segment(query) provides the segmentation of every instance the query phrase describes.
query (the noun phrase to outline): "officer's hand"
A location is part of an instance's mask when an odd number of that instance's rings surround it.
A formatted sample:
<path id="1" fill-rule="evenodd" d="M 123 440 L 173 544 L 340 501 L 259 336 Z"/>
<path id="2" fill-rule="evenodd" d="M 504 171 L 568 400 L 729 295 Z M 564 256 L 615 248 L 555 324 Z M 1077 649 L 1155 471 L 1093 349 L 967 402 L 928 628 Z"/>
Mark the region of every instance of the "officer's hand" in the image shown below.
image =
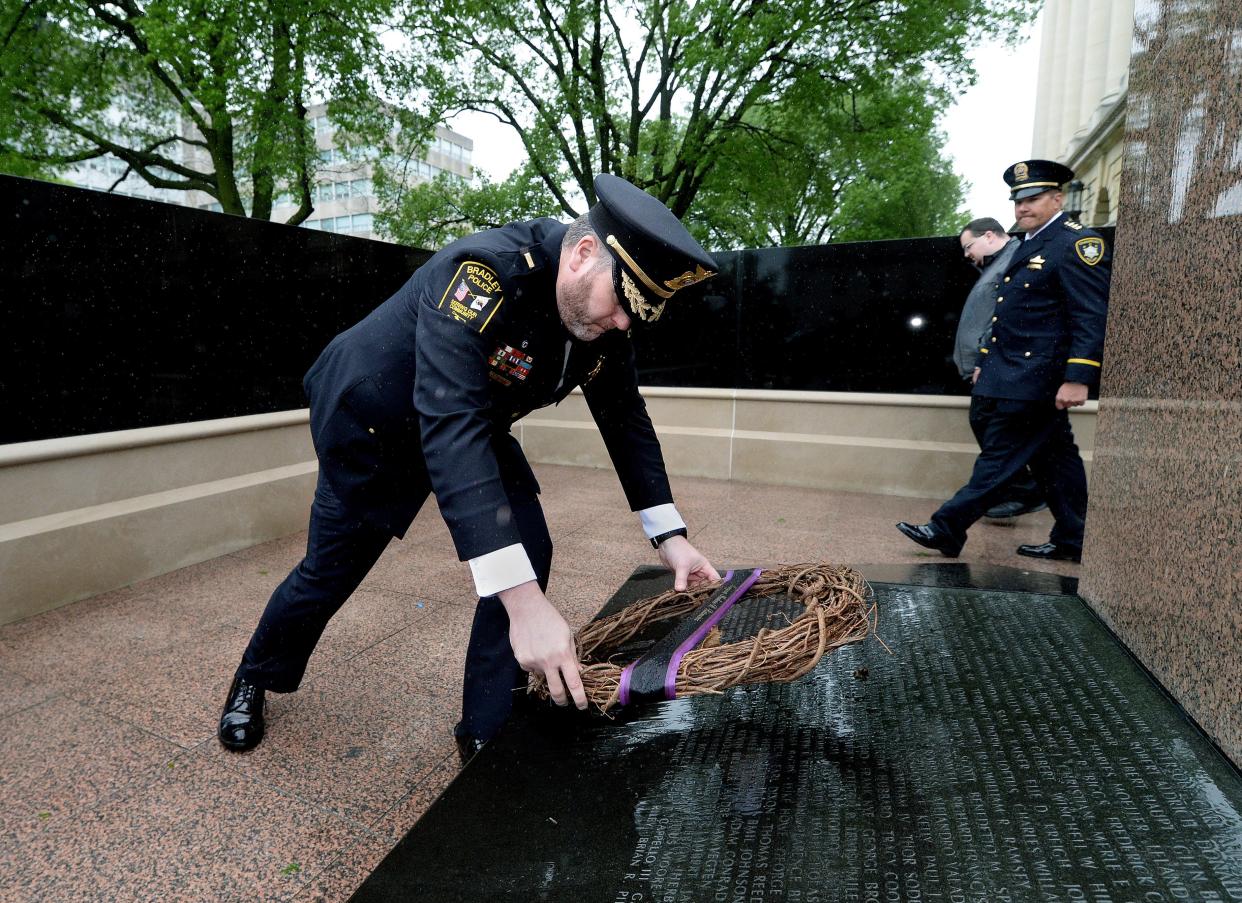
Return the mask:
<path id="1" fill-rule="evenodd" d="M 1057 393 L 1055 403 L 1058 410 L 1064 410 L 1068 408 L 1084 405 L 1088 397 L 1088 387 L 1084 384 L 1072 382 L 1067 382 L 1062 384 Z"/>
<path id="2" fill-rule="evenodd" d="M 719 574 L 710 563 L 685 537 L 673 536 L 663 542 L 659 547 L 660 557 L 668 569 L 674 572 L 674 590 L 681 591 L 703 582 L 721 579 Z"/>
<path id="3" fill-rule="evenodd" d="M 557 705 L 565 706 L 570 696 L 578 709 L 587 709 L 587 699 L 580 676 L 579 663 L 574 636 L 567 623 L 539 588 L 536 582 L 531 581 L 498 593 L 510 620 L 510 642 L 519 665 L 526 671 L 543 674 L 550 694 Z"/>
<path id="4" fill-rule="evenodd" d="M 977 384 L 979 378 L 981 373 L 981 367 L 975 367 L 972 374 L 971 379 L 972 385 Z"/>

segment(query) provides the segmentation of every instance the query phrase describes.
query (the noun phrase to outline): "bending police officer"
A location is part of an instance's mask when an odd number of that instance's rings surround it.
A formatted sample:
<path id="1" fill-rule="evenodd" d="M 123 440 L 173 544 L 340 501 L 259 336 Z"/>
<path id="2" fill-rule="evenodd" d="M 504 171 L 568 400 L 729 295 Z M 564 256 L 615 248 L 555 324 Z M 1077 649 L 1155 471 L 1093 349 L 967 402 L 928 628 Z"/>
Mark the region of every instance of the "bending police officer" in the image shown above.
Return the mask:
<path id="1" fill-rule="evenodd" d="M 265 693 L 297 690 L 311 654 L 330 618 L 353 593 L 393 537 L 402 537 L 429 494 L 434 494 L 460 559 L 468 561 L 479 598 L 466 656 L 461 720 L 454 731 L 464 758 L 493 736 L 510 713 L 514 688 L 524 684 L 526 670 L 543 674 L 555 703 L 586 708 L 572 630 L 545 596 L 553 548 L 538 498 L 539 486 L 509 427 L 534 409 L 558 402 L 581 385 L 629 504 L 680 587 L 720 577 L 708 560 L 688 542 L 686 526 L 673 502 L 659 444 L 638 388 L 629 328 L 654 325 L 675 293 L 715 274 L 717 265 L 662 203 L 619 177 L 601 174 L 594 182 L 598 203 L 570 226 L 548 218 L 516 223 L 465 238 L 442 249 L 370 315 L 332 340 L 304 378 L 320 472 L 311 514 L 306 555 L 274 592 L 241 659 L 217 729 L 220 742 L 232 751 L 252 748 L 263 739 Z"/>

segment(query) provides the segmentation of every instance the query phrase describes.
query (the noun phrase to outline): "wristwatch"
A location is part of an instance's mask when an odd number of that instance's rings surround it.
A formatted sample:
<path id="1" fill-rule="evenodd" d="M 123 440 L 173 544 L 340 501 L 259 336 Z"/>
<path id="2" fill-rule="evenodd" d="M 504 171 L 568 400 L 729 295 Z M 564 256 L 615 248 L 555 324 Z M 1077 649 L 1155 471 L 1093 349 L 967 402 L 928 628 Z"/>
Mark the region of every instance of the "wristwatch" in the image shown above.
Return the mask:
<path id="1" fill-rule="evenodd" d="M 663 542 L 674 536 L 680 536 L 684 538 L 688 536 L 688 530 L 684 527 L 680 527 L 666 532 L 650 538 L 653 549 L 658 549 Z"/>

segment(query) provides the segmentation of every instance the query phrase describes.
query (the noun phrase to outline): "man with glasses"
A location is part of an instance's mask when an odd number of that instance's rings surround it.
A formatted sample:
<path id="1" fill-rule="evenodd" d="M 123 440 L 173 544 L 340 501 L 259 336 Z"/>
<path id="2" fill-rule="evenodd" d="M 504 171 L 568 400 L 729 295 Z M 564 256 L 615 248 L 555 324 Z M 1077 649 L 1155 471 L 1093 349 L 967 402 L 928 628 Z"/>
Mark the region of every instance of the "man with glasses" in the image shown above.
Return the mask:
<path id="1" fill-rule="evenodd" d="M 1012 165 L 1004 174 L 1023 239 L 1001 276 L 988 335 L 980 348 L 983 357 L 974 390 L 985 424 L 980 439 L 981 451 L 968 482 L 924 524 L 897 523 L 897 529 L 914 542 L 953 558 L 960 554 L 969 528 L 996 500 L 999 490 L 1028 464 L 1044 492 L 1055 521 L 1048 542 L 1018 546 L 1017 554 L 1042 559 L 1080 560 L 1087 502 L 1085 469 L 1069 424 L 1068 408 L 1084 405 L 1101 369 L 1112 254 L 1101 236 L 1062 214 L 1062 185 L 1074 178 L 1071 169 L 1054 161 L 1028 160 Z"/>
<path id="2" fill-rule="evenodd" d="M 980 349 L 982 336 L 988 332 L 1003 274 L 1021 240 L 1010 236 L 996 219 L 986 217 L 972 220 L 960 233 L 959 242 L 965 258 L 980 271 L 980 276 L 966 298 L 957 329 L 953 358 L 961 377 L 972 387 L 977 378 L 982 356 Z M 1028 467 L 1023 467 L 999 494 L 998 500 L 986 512 L 987 517 L 995 519 L 1010 518 L 1046 509 L 1040 490 Z M 972 397 L 970 423 L 976 439 L 980 441 L 984 424 L 978 397 Z"/>

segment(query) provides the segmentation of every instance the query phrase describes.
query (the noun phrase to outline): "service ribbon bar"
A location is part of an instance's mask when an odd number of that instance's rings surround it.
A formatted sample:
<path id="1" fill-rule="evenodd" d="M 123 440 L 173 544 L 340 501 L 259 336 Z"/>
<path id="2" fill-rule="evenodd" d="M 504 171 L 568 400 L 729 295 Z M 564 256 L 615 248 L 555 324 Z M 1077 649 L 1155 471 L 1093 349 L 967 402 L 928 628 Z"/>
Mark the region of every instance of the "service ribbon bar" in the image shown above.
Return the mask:
<path id="1" fill-rule="evenodd" d="M 761 575 L 761 568 L 750 571 L 727 572 L 721 585 L 704 604 L 694 610 L 646 653 L 623 670 L 620 679 L 618 699 L 621 705 L 662 699 L 669 700 L 676 698 L 676 676 L 681 661 L 686 654 L 698 646 L 710 631 L 745 594 Z"/>

